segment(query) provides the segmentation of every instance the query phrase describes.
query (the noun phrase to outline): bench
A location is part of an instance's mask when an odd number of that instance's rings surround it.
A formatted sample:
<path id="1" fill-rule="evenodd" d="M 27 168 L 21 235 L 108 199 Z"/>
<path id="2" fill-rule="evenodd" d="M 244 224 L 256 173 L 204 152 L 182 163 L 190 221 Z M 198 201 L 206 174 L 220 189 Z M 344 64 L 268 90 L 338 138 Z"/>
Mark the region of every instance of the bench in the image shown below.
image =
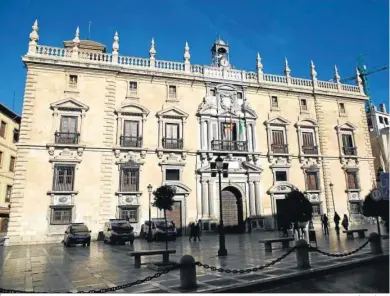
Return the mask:
<path id="1" fill-rule="evenodd" d="M 262 243 L 264 243 L 266 252 L 267 251 L 272 251 L 272 243 L 282 243 L 283 248 L 288 248 L 289 246 L 290 241 L 294 241 L 294 238 L 292 237 L 284 237 L 282 238 L 277 238 L 260 240 L 259 242 Z"/>
<path id="2" fill-rule="evenodd" d="M 141 257 L 144 256 L 162 255 L 163 257 L 163 263 L 169 264 L 169 254 L 173 254 L 176 253 L 176 250 L 146 250 L 144 251 L 134 251 L 129 253 L 130 256 L 134 257 L 134 260 L 135 268 L 140 268 L 141 266 Z"/>
<path id="3" fill-rule="evenodd" d="M 345 230 L 342 232 L 347 234 L 347 238 L 349 239 L 353 239 L 354 237 L 354 233 L 358 233 L 360 239 L 361 238 L 365 238 L 365 232 L 369 230 L 367 229 L 355 229 L 351 230 Z"/>

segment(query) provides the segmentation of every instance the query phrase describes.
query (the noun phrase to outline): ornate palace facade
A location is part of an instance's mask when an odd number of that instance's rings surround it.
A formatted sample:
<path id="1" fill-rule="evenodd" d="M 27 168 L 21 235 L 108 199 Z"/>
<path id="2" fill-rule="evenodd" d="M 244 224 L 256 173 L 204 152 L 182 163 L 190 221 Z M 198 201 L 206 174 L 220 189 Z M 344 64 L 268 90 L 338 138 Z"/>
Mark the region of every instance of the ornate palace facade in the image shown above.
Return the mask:
<path id="1" fill-rule="evenodd" d="M 106 53 L 105 45 L 88 40 L 80 40 L 78 28 L 73 40 L 64 42 L 64 48 L 38 45 L 38 22 L 33 25 L 27 54 L 22 58 L 27 70 L 27 77 L 14 186 L 9 229 L 10 243 L 54 241 L 61 241 L 67 222 L 86 222 L 96 238 L 107 219 L 128 217 L 138 233 L 144 221 L 148 219 L 149 198 L 147 190 L 148 183 L 155 188 L 166 183 L 176 186 L 175 206 L 170 215 L 183 234 L 189 222 L 202 218 L 204 231 L 214 231 L 219 217 L 219 196 L 217 179 L 211 176 L 210 165 L 219 154 L 229 166 L 229 176 L 222 178 L 222 198 L 225 226 L 241 231 L 249 224 L 252 230 L 277 228 L 278 212 L 286 193 L 295 188 L 304 191 L 312 203 L 315 214 L 328 213 L 331 217 L 336 209 L 339 214 L 347 214 L 354 220 L 359 219 L 360 201 L 376 182 L 364 105 L 366 98 L 359 78 L 356 86 L 341 84 L 336 67 L 334 82 L 318 80 L 314 64 L 310 63 L 310 79 L 294 78 L 285 60 L 285 75 L 264 74 L 261 56 L 257 56 L 257 71 L 250 72 L 234 69 L 230 66 L 228 45 L 219 38 L 212 46 L 212 66 L 191 65 L 190 46 L 185 42 L 183 62 L 157 60 L 156 44 L 152 39 L 148 59 L 119 55 L 119 35 L 115 33 L 111 53 Z M 162 214 L 152 208 L 152 217 L 158 217 Z"/>

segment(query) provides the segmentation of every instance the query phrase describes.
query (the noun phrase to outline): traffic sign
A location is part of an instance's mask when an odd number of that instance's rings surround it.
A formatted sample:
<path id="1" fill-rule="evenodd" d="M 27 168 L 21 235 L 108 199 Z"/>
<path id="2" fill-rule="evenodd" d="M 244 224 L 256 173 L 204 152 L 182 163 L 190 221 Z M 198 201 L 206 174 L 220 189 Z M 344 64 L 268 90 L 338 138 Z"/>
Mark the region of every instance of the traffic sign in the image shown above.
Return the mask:
<path id="1" fill-rule="evenodd" d="M 380 201 L 382 198 L 382 194 L 380 190 L 378 189 L 373 189 L 371 192 L 371 196 L 373 200 L 378 201 Z"/>
<path id="2" fill-rule="evenodd" d="M 389 173 L 387 172 L 382 172 L 380 176 L 380 187 L 383 199 L 385 200 L 389 200 Z"/>

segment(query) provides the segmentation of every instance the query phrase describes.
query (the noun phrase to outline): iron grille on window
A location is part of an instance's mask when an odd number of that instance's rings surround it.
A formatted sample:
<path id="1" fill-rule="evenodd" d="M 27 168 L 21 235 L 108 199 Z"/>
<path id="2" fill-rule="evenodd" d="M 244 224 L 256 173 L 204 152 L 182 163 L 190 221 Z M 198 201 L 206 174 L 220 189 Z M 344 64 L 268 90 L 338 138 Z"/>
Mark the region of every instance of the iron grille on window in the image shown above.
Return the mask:
<path id="1" fill-rule="evenodd" d="M 52 209 L 51 222 L 51 224 L 58 225 L 66 225 L 72 222 L 71 220 L 72 214 L 72 209 L 70 208 L 62 208 L 60 209 Z"/>
<path id="2" fill-rule="evenodd" d="M 316 146 L 302 146 L 303 153 L 306 154 L 317 155 L 318 153 L 318 147 Z"/>
<path id="3" fill-rule="evenodd" d="M 120 191 L 123 192 L 135 192 L 139 190 L 139 165 L 138 165 L 134 163 L 129 163 L 131 164 L 125 164 L 121 166 L 120 173 Z"/>
<path id="4" fill-rule="evenodd" d="M 271 144 L 271 148 L 273 153 L 280 153 L 287 154 L 288 152 L 288 145 L 284 144 Z"/>
<path id="5" fill-rule="evenodd" d="M 362 204 L 358 203 L 352 202 L 354 203 L 350 203 L 350 213 L 353 214 L 361 214 L 361 205 Z"/>
<path id="6" fill-rule="evenodd" d="M 119 219 L 122 219 L 127 220 L 132 223 L 137 223 L 138 221 L 138 209 L 136 208 L 121 208 L 119 211 Z"/>
<path id="7" fill-rule="evenodd" d="M 177 138 L 163 138 L 162 142 L 163 144 L 163 148 L 168 149 L 183 149 L 183 139 Z"/>
<path id="8" fill-rule="evenodd" d="M 54 172 L 53 191 L 73 191 L 74 189 L 74 180 L 75 166 L 73 165 L 55 165 Z"/>
<path id="9" fill-rule="evenodd" d="M 344 155 L 350 155 L 354 156 L 357 155 L 357 148 L 355 147 L 343 147 L 343 151 Z"/>
<path id="10" fill-rule="evenodd" d="M 248 148 L 247 141 L 240 141 L 220 140 L 212 140 L 211 144 L 212 146 L 212 150 L 225 151 L 248 151 Z"/>

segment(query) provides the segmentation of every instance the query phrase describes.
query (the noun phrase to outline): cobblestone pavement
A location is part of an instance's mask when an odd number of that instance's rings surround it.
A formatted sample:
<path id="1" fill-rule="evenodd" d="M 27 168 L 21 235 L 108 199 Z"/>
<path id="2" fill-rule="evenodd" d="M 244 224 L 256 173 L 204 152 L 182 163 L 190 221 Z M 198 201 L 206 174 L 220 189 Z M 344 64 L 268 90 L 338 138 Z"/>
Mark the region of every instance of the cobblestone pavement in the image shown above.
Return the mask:
<path id="1" fill-rule="evenodd" d="M 134 259 L 126 254 L 133 250 L 165 249 L 165 242 L 158 242 L 148 243 L 141 239 L 137 239 L 132 247 L 128 245 L 107 245 L 102 242 L 93 242 L 89 248 L 80 246 L 66 248 L 59 244 L 0 247 L 0 287 L 5 288 L 41 292 L 53 292 L 84 291 L 121 285 L 157 273 L 143 266 L 139 269 L 134 269 Z M 218 249 L 218 235 L 203 236 L 201 242 L 189 242 L 187 237 L 180 237 L 174 242 L 169 242 L 169 248 L 178 250 L 176 254 L 171 257 L 172 261 L 179 262 L 182 255 L 190 254 L 198 261 L 219 267 L 240 269 L 256 267 L 264 264 L 286 253 L 286 249 L 277 248 L 271 252 L 265 252 L 263 244 L 258 243 L 260 239 L 279 236 L 278 232 L 255 232 L 251 234 L 231 235 L 226 235 L 226 244 L 229 255 L 225 258 L 218 258 L 216 254 Z M 197 292 L 204 292 L 219 288 L 237 284 L 243 284 L 264 278 L 269 279 L 299 272 L 296 268 L 295 254 L 291 254 L 281 262 L 260 272 L 242 275 L 224 274 L 198 267 L 197 272 L 198 285 Z M 322 235 L 321 230 L 317 230 L 318 248 L 326 252 L 337 253 L 354 250 L 367 240 L 358 238 L 348 241 L 342 232 L 338 238 L 332 229 L 329 237 Z M 144 284 L 122 290 L 118 292 L 181 292 L 179 286 L 179 271 L 172 271 L 167 274 Z M 310 252 L 312 268 L 321 267 L 350 260 L 351 257 L 332 258 L 316 253 Z M 361 258 L 368 256 L 370 250 L 368 246 L 352 257 Z M 143 262 L 158 262 L 162 258 L 156 257 L 144 257 Z M 382 245 L 388 254 L 388 240 L 383 240 Z M 375 225 L 368 225 L 369 232 L 377 230 Z"/>

